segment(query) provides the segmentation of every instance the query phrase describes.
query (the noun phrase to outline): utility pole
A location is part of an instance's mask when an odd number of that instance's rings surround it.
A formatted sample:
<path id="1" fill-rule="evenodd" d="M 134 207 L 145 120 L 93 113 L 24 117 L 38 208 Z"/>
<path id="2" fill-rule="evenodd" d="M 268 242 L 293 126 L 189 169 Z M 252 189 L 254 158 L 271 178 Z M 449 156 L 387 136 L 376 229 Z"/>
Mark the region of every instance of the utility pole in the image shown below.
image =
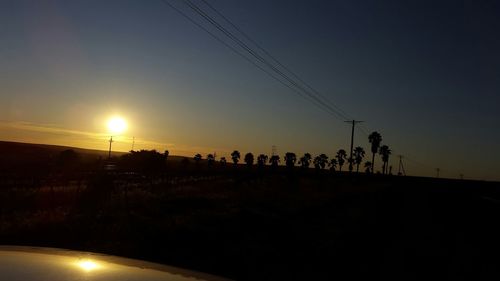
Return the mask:
<path id="1" fill-rule="evenodd" d="M 134 135 L 132 143 L 132 147 L 131 151 L 134 151 L 135 141 L 135 137 Z"/>
<path id="2" fill-rule="evenodd" d="M 351 138 L 350 150 L 349 165 L 349 171 L 352 172 L 353 168 L 353 157 L 352 159 L 353 154 L 353 150 L 354 132 L 355 126 L 357 123 L 361 123 L 364 121 L 351 120 L 349 121 L 343 121 L 347 123 L 352 123 Z"/>
<path id="3" fill-rule="evenodd" d="M 440 168 L 436 168 L 437 176 L 438 179 L 440 175 Z"/>
<path id="4" fill-rule="evenodd" d="M 403 155 L 398 155 L 399 159 L 398 175 L 402 175 L 406 176 L 405 170 L 404 168 L 402 158 L 403 160 Z M 402 170 L 402 174 L 401 172 Z"/>
<path id="5" fill-rule="evenodd" d="M 109 146 L 108 159 L 109 161 L 111 158 L 111 149 L 113 140 L 111 135 L 109 142 Z"/>

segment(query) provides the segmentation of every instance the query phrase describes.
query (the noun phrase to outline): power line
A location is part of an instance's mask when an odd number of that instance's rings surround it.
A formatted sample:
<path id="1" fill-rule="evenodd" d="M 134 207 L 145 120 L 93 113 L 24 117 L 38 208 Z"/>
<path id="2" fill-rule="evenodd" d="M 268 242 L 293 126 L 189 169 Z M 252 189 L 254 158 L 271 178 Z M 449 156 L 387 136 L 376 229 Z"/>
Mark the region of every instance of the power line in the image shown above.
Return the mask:
<path id="1" fill-rule="evenodd" d="M 341 118 L 343 117 L 341 113 L 338 112 L 309 92 L 301 85 L 292 79 L 264 58 L 251 48 L 244 42 L 225 28 L 195 4 L 189 0 L 184 0 L 184 2 L 188 4 L 189 7 L 204 18 L 227 36 L 259 61 L 264 64 L 278 74 L 297 88 L 306 94 L 320 104 L 320 105 L 325 107 L 337 115 Z"/>
<path id="2" fill-rule="evenodd" d="M 277 68 L 277 67 L 264 58 L 236 36 L 225 28 L 219 23 L 190 0 L 183 0 L 192 10 L 202 17 L 212 25 L 237 44 L 252 56 L 272 70 L 302 92 L 317 102 L 321 106 L 325 108 L 335 115 L 336 115 L 338 119 L 343 119 L 344 121 L 347 117 L 340 112 L 329 105 L 323 101 L 306 89 L 304 87 Z"/>
<path id="3" fill-rule="evenodd" d="M 235 35 L 228 30 L 218 22 L 190 0 L 183 0 L 191 9 L 206 20 L 213 26 L 259 61 L 268 67 L 302 92 L 312 99 L 311 101 L 320 108 L 340 119 L 349 119 L 348 114 L 322 95 L 316 90 L 272 55 L 266 50 L 252 39 L 231 21 L 206 1 L 202 0 L 207 6 L 215 12 L 241 34 L 249 41 L 252 43 L 282 68 L 301 82 L 306 87 L 304 87 L 295 81 L 273 64 L 264 58 Z M 351 153 L 350 158 L 352 163 L 352 145 L 354 130 L 354 125 L 353 127 L 351 137 Z M 281 80 L 274 76 L 272 77 L 283 83 Z M 289 84 L 285 84 L 288 88 L 292 88 Z M 306 88 L 314 92 L 312 95 Z M 190 17 L 189 20 L 195 22 Z M 224 45 L 228 45 L 227 44 L 224 40 Z M 166 3 L 171 7 L 170 3 Z M 204 27 L 203 30 L 208 31 Z M 234 47 L 230 49 L 234 51 Z M 248 60 L 248 56 L 244 58 Z M 183 12 L 182 14 L 187 17 Z M 242 55 L 239 51 L 238 54 Z M 253 61 L 252 64 L 256 65 Z M 263 70 L 260 66 L 259 69 Z"/>
<path id="4" fill-rule="evenodd" d="M 328 111 L 323 108 L 313 100 L 304 95 L 299 91 L 277 77 L 256 63 L 239 51 L 233 47 L 206 28 L 194 20 L 185 13 L 170 3 L 166 0 L 159 0 L 180 14 L 201 29 L 206 32 L 220 43 L 224 45 L 232 51 L 243 58 L 250 63 L 268 75 L 300 96 L 306 100 L 314 104 L 318 107 L 326 111 L 327 113 L 332 114 L 332 113 Z"/>
<path id="5" fill-rule="evenodd" d="M 322 100 L 330 105 L 343 114 L 346 119 L 354 119 L 338 106 L 326 97 L 319 92 L 298 75 L 282 63 L 274 56 L 268 51 L 254 40 L 235 24 L 231 20 L 225 16 L 220 12 L 212 5 L 205 0 L 201 0 L 202 2 L 228 23 L 236 30 L 241 34 L 249 41 L 275 62 L 277 64 L 289 73 L 317 95 L 322 98 Z"/>
<path id="6" fill-rule="evenodd" d="M 204 0 L 200 0 L 214 12 L 237 31 L 247 40 L 260 50 L 264 54 L 272 60 L 271 62 L 265 58 L 212 17 L 196 4 L 189 0 L 178 0 L 183 2 L 192 10 L 228 38 L 250 55 L 249 57 L 224 40 L 219 37 L 187 14 L 166 0 L 159 0 L 176 11 L 184 17 L 218 41 L 262 71 L 303 98 L 322 110 L 340 120 L 353 120 L 353 118 L 338 106 L 315 89 L 303 79 L 283 64 L 274 56 L 244 32 L 228 18 L 226 17 L 208 2 Z M 362 125 L 356 127 L 363 135 L 368 136 L 368 129 Z M 428 166 L 405 156 L 406 159 L 424 166 Z M 251 59 L 251 57 L 255 58 L 257 62 Z M 293 78 L 286 74 L 293 76 Z M 270 69 L 264 68 L 264 66 Z"/>
<path id="7" fill-rule="evenodd" d="M 364 124 L 360 124 L 360 126 L 355 127 L 360 130 L 359 131 L 367 137 L 369 136 L 369 133 L 368 133 L 363 125 Z"/>

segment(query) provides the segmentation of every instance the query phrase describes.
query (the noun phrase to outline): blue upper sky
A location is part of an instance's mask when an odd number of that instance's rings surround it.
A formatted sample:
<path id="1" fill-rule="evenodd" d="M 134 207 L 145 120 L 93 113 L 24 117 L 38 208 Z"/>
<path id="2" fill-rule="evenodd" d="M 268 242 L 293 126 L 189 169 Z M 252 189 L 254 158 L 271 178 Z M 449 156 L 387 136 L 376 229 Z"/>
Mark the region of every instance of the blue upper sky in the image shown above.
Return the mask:
<path id="1" fill-rule="evenodd" d="M 129 137 L 134 136 L 146 146 L 181 154 L 217 152 L 221 156 L 234 149 L 269 154 L 273 144 L 282 155 L 287 151 L 333 154 L 337 149 L 349 147 L 350 127 L 297 95 L 234 53 L 160 0 L 56 1 L 0 0 L 0 101 L 1 139 L 75 145 L 106 149 L 106 143 L 95 134 L 103 133 L 103 119 L 110 114 L 121 114 L 130 121 Z M 500 3 L 496 1 L 243 1 L 214 0 L 209 2 L 288 67 L 353 118 L 366 121 L 363 128 L 367 132 L 377 130 L 382 134 L 383 142 L 393 149 L 392 165 L 397 167 L 396 154 L 405 154 L 408 173 L 433 176 L 435 167 L 442 168 L 444 176 L 457 177 L 461 173 L 470 178 L 500 179 L 499 159 L 500 119 Z M 228 42 L 225 38 L 194 13 L 182 0 L 166 0 Z M 356 144 L 369 150 L 368 137 L 361 131 L 356 131 Z M 209 13 L 209 8 L 200 0 L 191 0 Z M 124 138 L 121 149 L 128 150 L 128 144 Z M 231 28 L 218 17 L 218 21 Z"/>

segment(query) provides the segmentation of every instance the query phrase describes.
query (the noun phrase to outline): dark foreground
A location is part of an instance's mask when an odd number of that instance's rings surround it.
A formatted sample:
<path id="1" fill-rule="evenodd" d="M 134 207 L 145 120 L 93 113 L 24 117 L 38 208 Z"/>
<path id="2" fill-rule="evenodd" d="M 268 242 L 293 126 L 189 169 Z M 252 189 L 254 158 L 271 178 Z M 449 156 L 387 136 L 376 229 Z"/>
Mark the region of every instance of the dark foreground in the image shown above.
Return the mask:
<path id="1" fill-rule="evenodd" d="M 0 244 L 45 246 L 99 252 L 147 260 L 205 272 L 239 280 L 341 280 L 363 278 L 391 280 L 419 280 L 433 278 L 448 280 L 498 280 L 500 276 L 500 231 L 497 226 L 500 215 L 500 185 L 495 183 L 388 176 L 355 176 L 309 171 L 257 171 L 244 167 L 204 170 L 194 167 L 190 170 L 175 170 L 157 175 L 134 173 L 95 171 L 91 173 L 53 174 L 51 178 L 35 176 L 20 178 L 13 173 L 2 173 L 0 196 Z"/>

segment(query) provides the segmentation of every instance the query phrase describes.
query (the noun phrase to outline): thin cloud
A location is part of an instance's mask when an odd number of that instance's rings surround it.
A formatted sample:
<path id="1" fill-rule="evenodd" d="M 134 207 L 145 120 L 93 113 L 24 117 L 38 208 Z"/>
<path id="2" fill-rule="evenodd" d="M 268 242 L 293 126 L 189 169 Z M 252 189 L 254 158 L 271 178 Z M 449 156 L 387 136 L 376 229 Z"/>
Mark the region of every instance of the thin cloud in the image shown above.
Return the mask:
<path id="1" fill-rule="evenodd" d="M 101 149 L 104 147 L 96 147 L 96 143 L 103 143 L 109 139 L 109 134 L 92 132 L 88 131 L 74 130 L 58 127 L 52 124 L 45 124 L 21 121 L 0 121 L 0 127 L 2 130 L 32 132 L 58 136 L 61 137 L 60 143 L 64 145 L 65 140 L 70 139 L 74 141 L 80 141 L 81 145 L 93 149 Z M 179 155 L 190 156 L 196 153 L 211 153 L 215 152 L 221 155 L 230 153 L 227 149 L 210 147 L 181 145 L 173 143 L 169 143 L 146 139 L 123 136 L 114 136 L 115 149 L 122 151 L 127 151 L 131 149 L 134 141 L 134 149 L 138 150 L 143 149 L 169 150 L 172 154 Z M 37 143 L 37 140 L 32 141 Z"/>
<path id="2" fill-rule="evenodd" d="M 69 136 L 76 135 L 94 138 L 104 139 L 108 137 L 106 134 L 75 130 L 66 129 L 58 127 L 48 124 L 39 124 L 30 122 L 18 121 L 1 121 L 0 124 L 1 127 L 13 129 L 26 131 L 47 133 L 50 134 L 65 135 Z"/>

